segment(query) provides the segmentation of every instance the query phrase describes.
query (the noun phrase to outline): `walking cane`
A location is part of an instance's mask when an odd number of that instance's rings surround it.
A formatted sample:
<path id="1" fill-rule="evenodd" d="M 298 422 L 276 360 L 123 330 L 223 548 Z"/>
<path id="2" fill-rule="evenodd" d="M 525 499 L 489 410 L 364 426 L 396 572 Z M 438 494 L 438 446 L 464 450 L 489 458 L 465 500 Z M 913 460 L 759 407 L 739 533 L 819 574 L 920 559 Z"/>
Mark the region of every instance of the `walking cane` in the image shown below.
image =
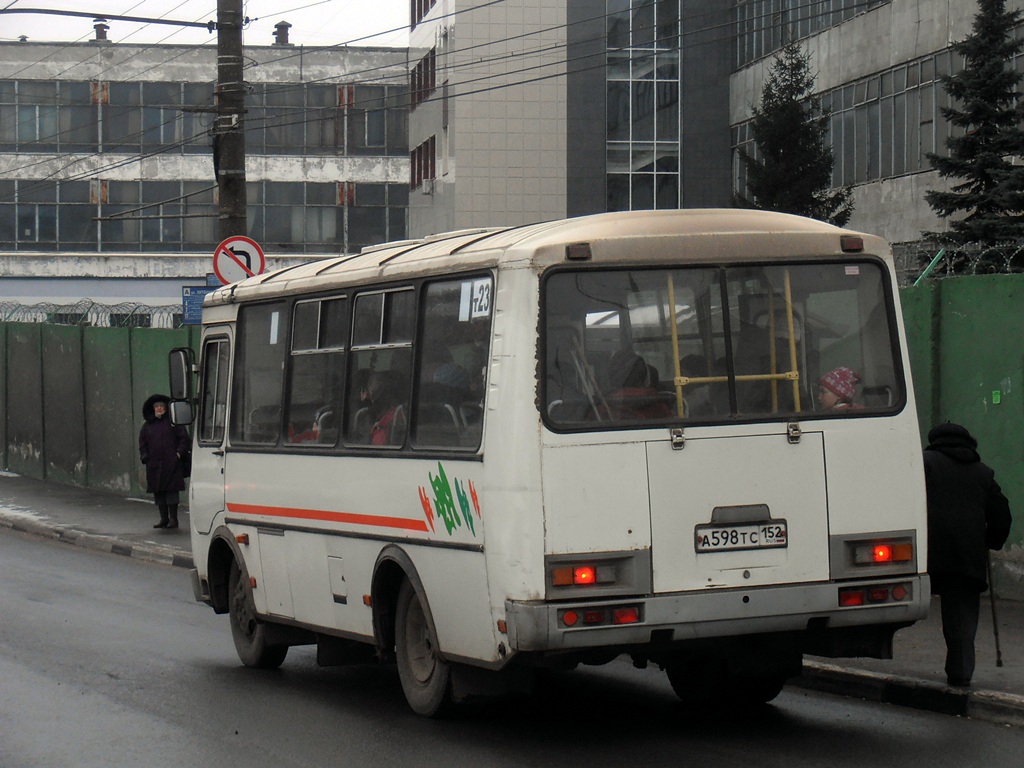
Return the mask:
<path id="1" fill-rule="evenodd" d="M 990 600 L 996 653 L 996 667 L 1003 667 L 1000 644 L 998 625 L 992 575 L 991 557 L 987 553 L 987 564 Z"/>

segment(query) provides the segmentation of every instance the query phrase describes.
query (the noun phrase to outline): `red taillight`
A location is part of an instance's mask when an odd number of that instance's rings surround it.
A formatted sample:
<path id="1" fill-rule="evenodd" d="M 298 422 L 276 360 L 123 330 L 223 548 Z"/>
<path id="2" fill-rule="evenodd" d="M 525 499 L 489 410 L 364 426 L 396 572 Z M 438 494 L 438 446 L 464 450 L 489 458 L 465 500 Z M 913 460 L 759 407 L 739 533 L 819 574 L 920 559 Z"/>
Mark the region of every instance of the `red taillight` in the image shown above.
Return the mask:
<path id="1" fill-rule="evenodd" d="M 562 566 L 552 569 L 551 573 L 552 577 L 552 584 L 555 586 L 588 586 L 597 583 L 598 572 L 596 567 L 592 565 L 577 565 L 573 566 Z"/>
<path id="2" fill-rule="evenodd" d="M 596 569 L 592 566 L 578 566 L 573 568 L 573 584 L 578 585 L 588 585 L 596 583 Z"/>
<path id="3" fill-rule="evenodd" d="M 639 623 L 640 619 L 640 613 L 638 607 L 615 608 L 612 613 L 612 624 L 626 624 Z"/>
<path id="4" fill-rule="evenodd" d="M 603 608 L 587 608 L 579 607 L 566 609 L 559 612 L 559 619 L 562 626 L 566 628 L 583 628 L 606 627 L 612 625 L 624 625 L 642 623 L 642 606 L 638 604 Z"/>
<path id="5" fill-rule="evenodd" d="M 865 591 L 862 589 L 845 589 L 839 591 L 839 605 L 842 607 L 851 607 L 864 605 L 865 601 Z"/>
<path id="6" fill-rule="evenodd" d="M 908 541 L 889 540 L 882 541 L 851 543 L 852 561 L 856 566 L 875 565 L 890 565 L 898 563 L 911 563 L 914 558 L 913 543 Z"/>
<path id="7" fill-rule="evenodd" d="M 869 604 L 878 605 L 905 601 L 910 595 L 910 589 L 907 583 L 889 583 L 843 588 L 838 591 L 838 601 L 840 607 L 857 607 Z"/>

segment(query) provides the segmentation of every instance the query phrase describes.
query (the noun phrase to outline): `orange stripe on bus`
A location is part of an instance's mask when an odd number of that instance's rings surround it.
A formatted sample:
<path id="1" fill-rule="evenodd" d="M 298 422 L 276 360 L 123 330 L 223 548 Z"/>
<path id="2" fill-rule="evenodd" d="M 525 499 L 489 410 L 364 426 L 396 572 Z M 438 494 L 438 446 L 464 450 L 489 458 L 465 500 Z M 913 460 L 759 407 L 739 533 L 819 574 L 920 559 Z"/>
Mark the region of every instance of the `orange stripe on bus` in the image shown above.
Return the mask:
<path id="1" fill-rule="evenodd" d="M 245 514 L 346 523 L 379 527 L 387 527 L 427 532 L 427 522 L 421 519 L 414 519 L 319 510 L 299 509 L 246 504 L 228 503 L 227 508 L 229 512 Z"/>

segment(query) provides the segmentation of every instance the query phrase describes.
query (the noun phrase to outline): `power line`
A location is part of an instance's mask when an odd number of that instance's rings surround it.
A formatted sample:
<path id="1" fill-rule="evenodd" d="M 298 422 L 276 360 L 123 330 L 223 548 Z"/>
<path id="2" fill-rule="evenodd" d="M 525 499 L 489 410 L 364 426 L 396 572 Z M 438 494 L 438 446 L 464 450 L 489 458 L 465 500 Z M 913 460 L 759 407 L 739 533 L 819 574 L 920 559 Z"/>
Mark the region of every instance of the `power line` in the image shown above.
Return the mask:
<path id="1" fill-rule="evenodd" d="M 557 61 L 522 67 L 518 69 L 497 73 L 490 73 L 475 79 L 462 81 L 452 84 L 456 88 L 472 83 L 481 83 L 502 78 L 506 78 L 551 66 L 569 65 L 575 62 L 591 58 L 596 55 L 604 55 L 603 51 L 570 59 L 561 59 Z M 456 98 L 525 85 L 533 83 L 565 76 L 568 71 L 518 81 L 501 83 L 495 85 L 449 94 L 449 98 Z M 454 55 L 468 50 L 537 35 L 546 32 L 557 31 L 568 26 L 567 24 L 529 32 L 494 41 L 489 41 L 462 49 L 455 49 L 444 52 L 444 55 Z M 521 61 L 525 58 L 565 47 L 570 44 L 568 41 L 528 52 L 504 54 L 485 61 L 488 63 L 499 62 L 506 59 L 516 59 Z M 320 122 L 326 119 L 337 119 L 338 114 L 333 114 L 325 118 L 312 118 L 286 122 L 282 120 L 271 122 L 275 117 L 263 117 L 263 127 L 285 127 L 298 124 Z M 706 26 L 689 30 L 679 30 L 678 34 L 679 38 L 702 33 L 735 27 L 735 20 L 724 23 Z M 85 177 L 137 161 L 134 157 L 127 161 L 118 161 L 86 173 Z M 305 83 L 284 85 L 278 92 L 295 88 L 303 88 L 309 85 L 328 81 L 337 82 L 338 78 L 332 77 Z M 183 146 L 194 141 L 198 136 L 168 146 L 159 148 L 150 154 L 143 154 L 139 159 L 168 151 L 176 145 Z M 385 65 L 347 74 L 343 77 L 350 78 L 385 68 L 393 68 L 393 65 Z M 573 69 L 571 73 L 590 71 L 605 66 L 603 61 L 592 66 Z M 462 64 L 450 65 L 441 69 L 451 70 L 463 66 L 480 66 L 484 60 Z M 575 23 L 593 22 L 607 18 L 612 14 L 602 14 Z M 595 42 L 606 37 L 604 35 L 580 41 L 572 41 L 571 45 L 583 42 Z M 495 1 L 461 11 L 466 12 L 496 4 L 502 0 Z M 293 109 L 308 112 L 307 107 L 273 107 L 277 109 Z M 716 39 L 702 42 L 722 42 L 733 35 L 727 35 Z M 854 7 L 873 5 L 872 1 L 868 0 Z M 440 97 L 432 96 L 423 101 L 435 101 Z M 634 31 L 646 31 L 650 27 L 634 28 Z M 819 15 L 830 14 L 834 11 L 822 11 Z M 797 8 L 807 8 L 814 4 L 808 4 Z M 47 180 L 53 177 L 56 173 L 48 175 Z M 404 79 L 404 74 L 395 76 Z M 677 35 L 672 35 L 670 39 L 675 39 Z M 682 20 L 676 19 L 677 25 Z M 763 13 L 762 18 L 768 15 Z"/>

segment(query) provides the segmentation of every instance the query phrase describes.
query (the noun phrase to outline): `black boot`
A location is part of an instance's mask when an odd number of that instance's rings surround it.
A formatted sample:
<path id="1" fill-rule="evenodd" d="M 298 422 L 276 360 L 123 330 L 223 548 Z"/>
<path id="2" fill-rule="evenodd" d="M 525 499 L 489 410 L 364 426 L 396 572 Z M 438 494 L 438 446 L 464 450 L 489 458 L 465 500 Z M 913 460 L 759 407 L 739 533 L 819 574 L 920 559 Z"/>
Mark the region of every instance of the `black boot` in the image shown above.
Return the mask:
<path id="1" fill-rule="evenodd" d="M 178 504 L 168 505 L 169 517 L 169 521 L 166 527 L 170 529 L 175 529 L 179 527 L 177 514 L 178 508 Z"/>
<path id="2" fill-rule="evenodd" d="M 167 528 L 169 525 L 169 521 L 168 508 L 166 504 L 158 504 L 158 508 L 160 516 L 160 521 L 152 527 L 158 529 Z"/>

